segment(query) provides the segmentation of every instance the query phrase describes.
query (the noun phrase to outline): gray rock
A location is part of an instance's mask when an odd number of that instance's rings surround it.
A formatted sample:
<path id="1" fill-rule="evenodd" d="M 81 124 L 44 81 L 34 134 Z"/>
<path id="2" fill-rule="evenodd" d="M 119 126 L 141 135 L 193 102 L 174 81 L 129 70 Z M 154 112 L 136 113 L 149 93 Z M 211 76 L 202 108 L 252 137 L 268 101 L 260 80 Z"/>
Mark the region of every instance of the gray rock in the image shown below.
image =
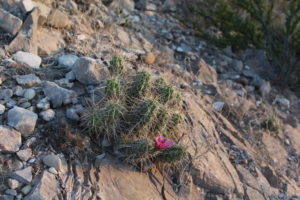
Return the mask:
<path id="1" fill-rule="evenodd" d="M 183 43 L 178 47 L 177 46 L 176 51 L 179 52 L 183 53 L 187 53 L 192 50 L 191 47 L 184 43 Z"/>
<path id="2" fill-rule="evenodd" d="M 13 196 L 17 196 L 17 191 L 13 189 L 8 189 L 5 191 L 5 195 L 6 194 Z"/>
<path id="3" fill-rule="evenodd" d="M 55 114 L 54 110 L 50 109 L 43 111 L 40 113 L 40 115 L 43 119 L 43 120 L 47 121 L 51 121 L 53 118 L 54 120 Z"/>
<path id="4" fill-rule="evenodd" d="M 28 167 L 27 167 L 21 170 L 18 170 L 12 173 L 11 177 L 18 180 L 18 181 L 22 183 L 26 183 L 29 184 L 32 180 L 33 176 L 32 178 L 32 167 L 30 166 Z"/>
<path id="5" fill-rule="evenodd" d="M 30 107 L 31 105 L 31 103 L 29 102 L 24 102 L 20 104 L 20 107 L 25 108 L 25 109 Z"/>
<path id="6" fill-rule="evenodd" d="M 49 167 L 53 167 L 57 170 L 59 171 L 61 169 L 62 165 L 61 159 L 57 156 L 53 154 L 50 154 L 46 156 L 43 159 L 43 163 Z"/>
<path id="7" fill-rule="evenodd" d="M 34 187 L 29 195 L 24 198 L 24 200 L 39 200 L 43 199 L 48 200 L 52 199 L 56 199 L 57 196 L 60 191 L 60 185 L 56 179 L 55 175 L 51 173 L 46 170 L 45 169 L 41 177 L 41 178 Z"/>
<path id="8" fill-rule="evenodd" d="M 65 78 L 69 80 L 70 81 L 74 81 L 76 79 L 75 75 L 73 71 L 68 72 L 65 76 Z"/>
<path id="9" fill-rule="evenodd" d="M 78 58 L 77 56 L 70 54 L 65 54 L 67 55 L 60 56 L 58 59 L 59 66 L 60 65 L 66 67 L 68 69 L 72 69 L 72 67 L 77 60 Z"/>
<path id="10" fill-rule="evenodd" d="M 13 96 L 13 90 L 9 89 L 4 89 L 0 91 L 0 101 L 2 99 L 3 100 L 7 100 L 11 97 Z"/>
<path id="11" fill-rule="evenodd" d="M 13 54 L 13 57 L 15 61 L 21 64 L 25 64 L 29 66 L 30 67 L 35 68 L 39 68 L 41 64 L 42 60 L 40 57 L 32 53 L 25 52 L 21 51 L 16 52 L 18 53 Z"/>
<path id="12" fill-rule="evenodd" d="M 216 102 L 212 104 L 214 105 L 213 106 L 215 110 L 219 112 L 222 111 L 223 108 L 225 104 L 224 102 Z"/>
<path id="13" fill-rule="evenodd" d="M 173 12 L 177 10 L 177 8 L 176 4 L 174 0 L 165 0 L 164 5 L 163 3 L 162 10 L 165 11 L 169 11 Z"/>
<path id="14" fill-rule="evenodd" d="M 19 96 L 20 97 L 24 95 L 24 91 L 22 87 L 20 86 L 16 86 L 14 89 L 14 95 Z"/>
<path id="15" fill-rule="evenodd" d="M 80 119 L 80 116 L 77 114 L 76 109 L 72 108 L 68 108 L 70 109 L 67 109 L 66 114 L 67 118 L 72 120 L 77 121 Z"/>
<path id="16" fill-rule="evenodd" d="M 276 98 L 275 102 L 284 107 L 289 108 L 290 106 L 290 101 L 288 99 L 284 98 Z"/>
<path id="17" fill-rule="evenodd" d="M 40 14 L 39 10 L 37 8 L 30 12 L 25 20 L 21 29 L 13 40 L 6 49 L 9 53 L 14 53 L 18 51 L 31 52 L 29 53 L 37 54 L 37 35 L 38 21 Z M 35 64 L 36 66 L 38 63 L 37 61 L 40 59 L 36 59 Z"/>
<path id="18" fill-rule="evenodd" d="M 34 74 L 28 74 L 26 75 L 16 75 L 15 77 L 18 84 L 25 86 L 30 87 L 34 86 L 39 85 L 41 84 L 41 80 Z"/>
<path id="19" fill-rule="evenodd" d="M 9 110 L 8 113 L 8 125 L 15 128 L 16 129 L 21 132 L 22 135 L 26 137 L 27 136 L 33 133 L 33 132 L 35 128 L 36 122 L 38 118 L 37 114 L 34 113 L 26 109 L 15 106 L 14 108 Z"/>
<path id="20" fill-rule="evenodd" d="M 22 143 L 21 142 L 21 135 L 19 132 L 4 126 L 0 125 L 0 152 L 5 152 L 12 153 L 18 151 Z"/>
<path id="21" fill-rule="evenodd" d="M 11 33 L 9 34 L 15 35 L 20 29 L 22 25 L 22 20 L 6 11 L 0 8 L 0 28 L 4 30 L 6 32 Z"/>
<path id="22" fill-rule="evenodd" d="M 31 191 L 32 187 L 29 185 L 26 186 L 21 189 L 21 192 L 25 195 L 26 195 Z"/>
<path id="23" fill-rule="evenodd" d="M 43 90 L 46 96 L 49 98 L 53 105 L 53 107 L 58 107 L 62 105 L 65 105 L 73 103 L 73 104 L 77 103 L 78 99 L 77 100 L 77 95 L 74 91 L 63 88 L 58 86 L 56 83 L 46 81 L 45 85 L 43 89 Z"/>
<path id="24" fill-rule="evenodd" d="M 32 150 L 29 148 L 25 148 L 27 149 L 19 150 L 21 151 L 17 152 L 17 156 L 21 159 L 19 160 L 25 161 L 29 160 L 31 158 L 32 154 Z"/>
<path id="25" fill-rule="evenodd" d="M 0 115 L 2 115 L 5 111 L 5 106 L 1 104 L 0 105 Z"/>
<path id="26" fill-rule="evenodd" d="M 6 104 L 7 107 L 10 108 L 11 108 L 17 104 L 18 103 L 14 100 L 9 100 Z"/>
<path id="27" fill-rule="evenodd" d="M 38 102 L 37 107 L 38 108 L 44 110 L 48 110 L 50 107 L 49 99 L 47 97 L 42 99 Z"/>
<path id="28" fill-rule="evenodd" d="M 233 68 L 234 69 L 239 72 L 242 71 L 244 66 L 243 67 L 243 62 L 239 60 L 233 60 L 231 64 Z"/>
<path id="29" fill-rule="evenodd" d="M 19 187 L 20 185 L 19 181 L 18 181 L 14 179 L 9 178 L 8 180 L 8 184 L 11 189 L 15 189 Z"/>
<path id="30" fill-rule="evenodd" d="M 29 100 L 30 100 L 34 98 L 36 94 L 35 90 L 30 88 L 31 89 L 25 89 L 24 93 L 23 97 L 24 95 L 24 99 L 25 98 Z"/>
<path id="31" fill-rule="evenodd" d="M 96 61 L 96 60 L 90 58 L 84 57 L 82 57 L 78 59 L 74 65 L 72 71 L 74 72 L 76 79 L 82 83 L 87 85 L 94 84 L 99 84 L 102 79 L 108 76 L 109 76 L 109 71 L 107 67 L 103 66 L 100 67 Z"/>

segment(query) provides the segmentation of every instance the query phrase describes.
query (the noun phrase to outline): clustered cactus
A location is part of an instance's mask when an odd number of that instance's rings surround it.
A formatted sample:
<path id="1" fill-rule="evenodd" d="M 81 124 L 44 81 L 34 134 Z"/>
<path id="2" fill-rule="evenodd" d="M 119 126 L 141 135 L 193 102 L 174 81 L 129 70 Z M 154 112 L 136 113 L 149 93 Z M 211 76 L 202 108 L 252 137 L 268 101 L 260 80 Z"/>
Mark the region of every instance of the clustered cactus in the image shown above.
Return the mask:
<path id="1" fill-rule="evenodd" d="M 91 137 L 100 144 L 104 138 L 112 142 L 121 154 L 124 160 L 134 163 L 139 163 L 148 160 L 153 162 L 170 163 L 175 163 L 182 160 L 186 154 L 185 148 L 172 141 L 178 141 L 180 136 L 176 129 L 183 120 L 180 110 L 180 104 L 181 100 L 179 95 L 172 86 L 168 85 L 162 77 L 154 81 L 148 71 L 138 71 L 134 76 L 126 74 L 124 66 L 125 62 L 121 56 L 113 56 L 109 68 L 112 76 L 101 86 L 105 88 L 105 97 L 98 102 L 94 102 L 93 106 L 83 119 Z"/>

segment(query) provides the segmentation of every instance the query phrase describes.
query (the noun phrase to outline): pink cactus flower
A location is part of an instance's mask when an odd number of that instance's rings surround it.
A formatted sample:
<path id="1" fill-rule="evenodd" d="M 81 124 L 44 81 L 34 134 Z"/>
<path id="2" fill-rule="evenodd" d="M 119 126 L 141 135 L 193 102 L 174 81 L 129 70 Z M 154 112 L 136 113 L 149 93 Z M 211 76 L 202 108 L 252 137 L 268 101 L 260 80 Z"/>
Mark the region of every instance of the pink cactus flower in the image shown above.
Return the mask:
<path id="1" fill-rule="evenodd" d="M 173 141 L 169 138 L 165 138 L 161 136 L 157 136 L 155 139 L 156 145 L 157 148 L 162 149 L 167 149 L 172 147 L 173 145 Z"/>

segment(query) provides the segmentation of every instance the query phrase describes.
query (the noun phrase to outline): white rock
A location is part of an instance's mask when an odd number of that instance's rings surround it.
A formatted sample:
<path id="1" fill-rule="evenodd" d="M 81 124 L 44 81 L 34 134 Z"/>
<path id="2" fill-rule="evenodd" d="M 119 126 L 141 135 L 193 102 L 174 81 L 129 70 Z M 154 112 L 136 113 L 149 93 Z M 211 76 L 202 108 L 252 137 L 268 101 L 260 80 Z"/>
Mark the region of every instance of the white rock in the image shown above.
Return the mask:
<path id="1" fill-rule="evenodd" d="M 32 150 L 29 148 L 25 148 L 27 149 L 21 150 L 18 152 L 17 151 L 17 156 L 21 159 L 19 160 L 26 161 L 32 156 Z"/>
<path id="2" fill-rule="evenodd" d="M 36 93 L 34 89 L 28 88 L 30 89 L 25 89 L 24 94 L 23 96 L 25 96 L 23 97 L 29 100 L 33 99 L 35 97 Z"/>
<path id="3" fill-rule="evenodd" d="M 78 58 L 77 56 L 70 54 L 65 54 L 67 55 L 60 56 L 58 59 L 59 66 L 60 65 L 66 67 L 68 69 L 72 69 L 72 67 L 77 60 Z"/>
<path id="4" fill-rule="evenodd" d="M 54 167 L 50 167 L 48 170 L 49 172 L 56 175 L 57 174 L 59 173 L 57 171 Z"/>
<path id="5" fill-rule="evenodd" d="M 0 105 L 0 115 L 2 115 L 5 111 L 5 106 L 1 104 Z"/>
<path id="6" fill-rule="evenodd" d="M 68 72 L 65 76 L 65 78 L 69 80 L 70 81 L 74 81 L 76 79 L 75 76 L 74 72 L 72 71 Z"/>
<path id="7" fill-rule="evenodd" d="M 37 107 L 38 108 L 44 110 L 48 110 L 50 107 L 49 99 L 46 97 L 42 99 L 38 102 Z"/>
<path id="8" fill-rule="evenodd" d="M 22 135 L 26 137 L 27 136 L 33 133 L 33 132 L 35 128 L 36 122 L 38 118 L 37 114 L 30 111 L 26 109 L 15 106 L 15 107 L 9 110 L 8 113 L 8 125 L 15 128 L 16 129 L 21 132 Z"/>
<path id="9" fill-rule="evenodd" d="M 26 52 L 20 51 L 16 52 L 18 53 L 13 54 L 13 57 L 15 61 L 21 64 L 25 64 L 29 66 L 30 67 L 35 68 L 39 68 L 41 64 L 42 60 L 40 57 L 34 54 Z"/>
<path id="10" fill-rule="evenodd" d="M 10 153 L 18 151 L 22 143 L 21 140 L 21 133 L 19 133 L 19 132 L 4 126 L 0 125 L 0 152 L 6 152 Z"/>
<path id="11" fill-rule="evenodd" d="M 43 119 L 43 120 L 47 121 L 51 121 L 53 118 L 54 120 L 55 114 L 54 110 L 50 109 L 49 109 L 45 111 L 42 111 L 40 114 L 40 115 Z"/>
<path id="12" fill-rule="evenodd" d="M 20 185 L 19 181 L 18 181 L 14 179 L 9 178 L 8 180 L 8 184 L 11 189 L 15 189 L 19 187 Z"/>
<path id="13" fill-rule="evenodd" d="M 224 102 L 216 102 L 212 104 L 214 105 L 213 106 L 215 110 L 219 112 L 222 111 L 223 108 L 225 104 Z"/>

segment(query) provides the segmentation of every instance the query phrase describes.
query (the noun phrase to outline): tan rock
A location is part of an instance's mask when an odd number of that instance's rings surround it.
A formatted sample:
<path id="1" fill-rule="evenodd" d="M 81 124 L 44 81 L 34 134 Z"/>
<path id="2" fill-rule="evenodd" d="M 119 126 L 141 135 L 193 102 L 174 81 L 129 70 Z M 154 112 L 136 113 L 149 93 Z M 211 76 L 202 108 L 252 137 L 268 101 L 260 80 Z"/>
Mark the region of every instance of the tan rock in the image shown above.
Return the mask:
<path id="1" fill-rule="evenodd" d="M 65 43 L 62 36 L 60 32 L 56 30 L 51 30 L 44 28 L 40 28 L 38 32 L 37 47 L 38 45 L 38 55 L 43 56 L 48 56 L 54 53 L 65 45 Z"/>
<path id="2" fill-rule="evenodd" d="M 47 25 L 51 26 L 55 28 L 70 28 L 72 22 L 70 20 L 67 14 L 60 11 L 56 9 L 52 10 L 47 19 Z"/>
<path id="3" fill-rule="evenodd" d="M 149 53 L 145 55 L 144 60 L 147 64 L 154 64 L 156 59 L 155 55 L 153 53 Z"/>
<path id="4" fill-rule="evenodd" d="M 16 17 L 13 15 L 0 8 L 0 28 L 4 30 L 6 32 L 11 33 L 9 34 L 15 35 L 20 29 L 22 25 L 22 20 L 17 17 Z"/>
<path id="5" fill-rule="evenodd" d="M 201 59 L 198 64 L 199 68 L 198 75 L 198 77 L 202 83 L 210 85 L 216 85 L 217 83 L 217 74 L 216 70 L 207 64 L 206 63 L 203 59 Z"/>

